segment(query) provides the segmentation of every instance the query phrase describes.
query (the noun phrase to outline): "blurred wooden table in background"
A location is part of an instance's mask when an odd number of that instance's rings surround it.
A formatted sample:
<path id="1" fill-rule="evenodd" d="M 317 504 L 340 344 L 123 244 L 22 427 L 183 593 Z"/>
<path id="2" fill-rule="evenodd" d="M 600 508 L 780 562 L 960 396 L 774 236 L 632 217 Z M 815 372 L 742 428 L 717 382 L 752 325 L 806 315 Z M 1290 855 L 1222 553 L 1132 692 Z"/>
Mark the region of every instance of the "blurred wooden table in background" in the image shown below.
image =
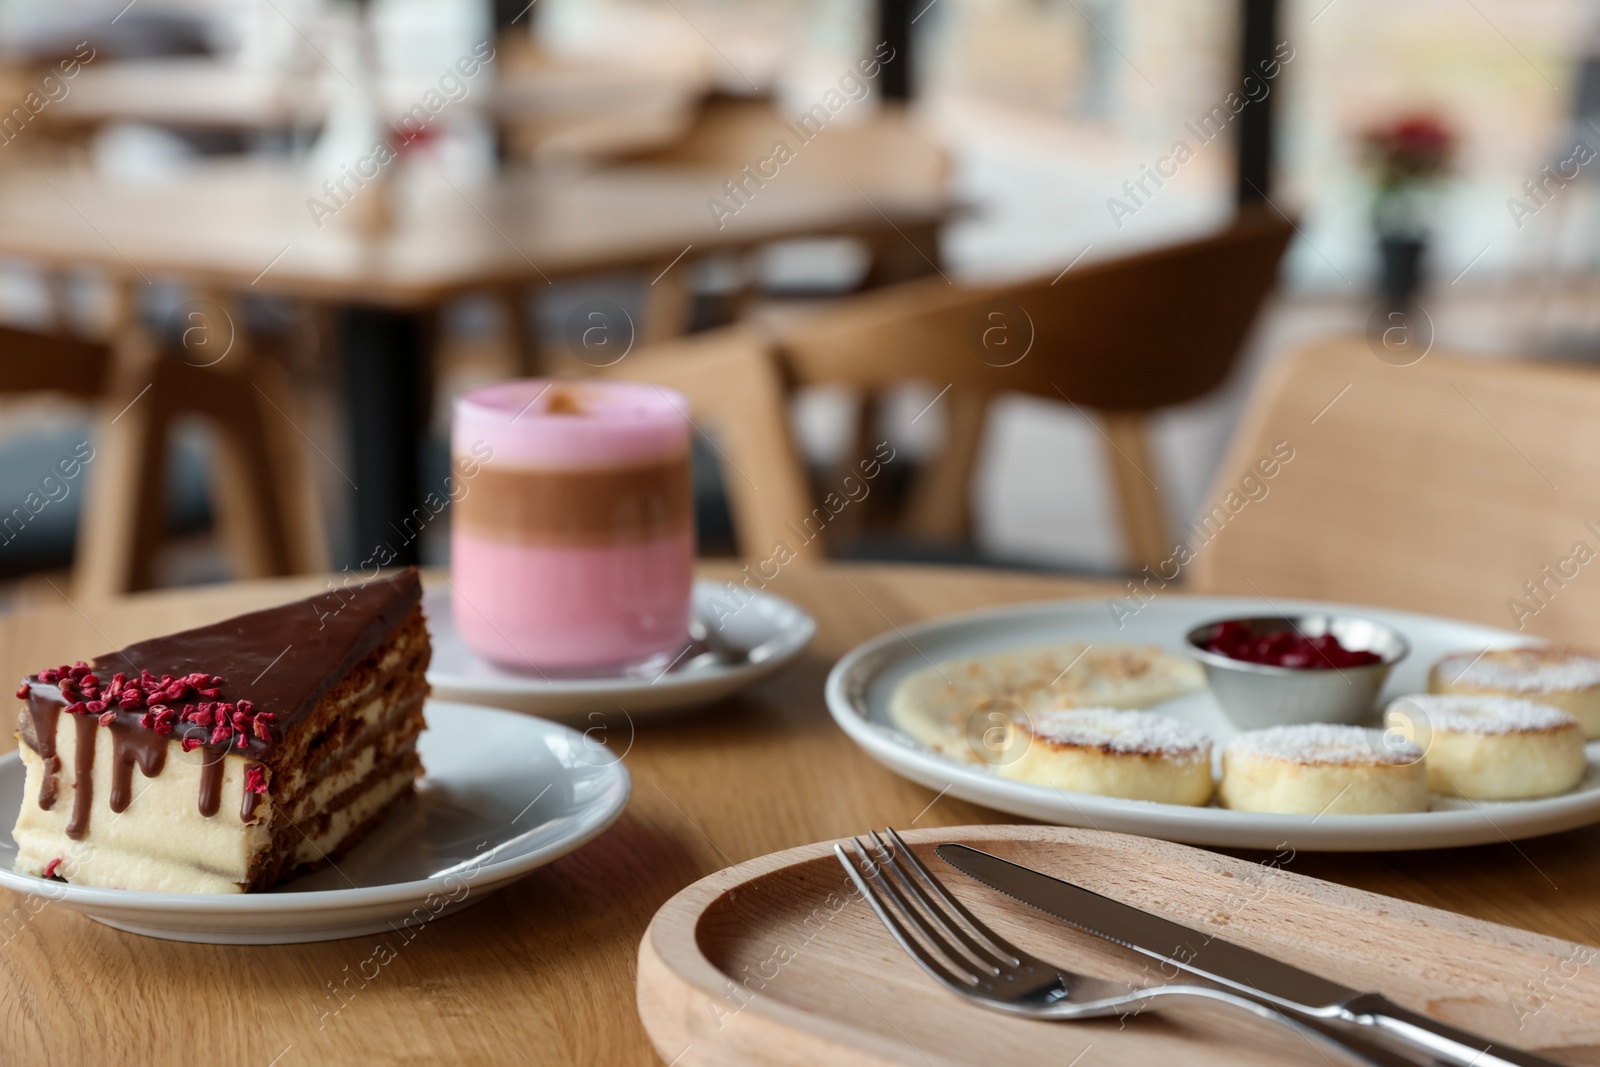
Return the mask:
<path id="1" fill-rule="evenodd" d="M 134 282 L 163 280 L 209 288 L 401 309 L 429 308 L 463 293 L 625 269 L 663 268 L 690 247 L 698 255 L 802 236 L 871 235 L 921 228 L 944 219 L 954 206 L 943 193 L 874 191 L 871 199 L 846 187 L 774 180 L 753 194 L 743 209 L 720 220 L 706 206 L 711 197 L 730 202 L 724 185 L 738 173 L 669 167 L 632 167 L 557 176 L 510 171 L 477 182 L 427 172 L 400 175 L 392 229 L 369 233 L 347 224 L 369 190 L 356 190 L 345 209 L 322 188 L 323 175 L 277 163 L 241 161 L 197 164 L 161 181 L 133 181 L 82 170 L 23 168 L 0 171 L 0 256 L 58 268 L 93 266 Z M 320 221 L 310 208 L 314 200 L 330 206 Z"/>
<path id="2" fill-rule="evenodd" d="M 281 133 L 311 136 L 324 124 L 343 75 L 321 62 L 314 69 L 263 70 L 208 57 L 183 56 L 94 62 L 69 81 L 66 93 L 43 113 L 43 120 L 60 133 L 77 134 L 117 123 L 146 124 L 183 130 L 255 135 Z M 512 58 L 503 39 L 485 72 L 470 79 L 454 109 L 480 111 L 498 126 L 530 122 L 545 130 L 559 130 L 575 119 L 597 120 L 609 114 L 626 121 L 631 140 L 617 132 L 610 145 L 653 146 L 682 131 L 691 117 L 693 104 L 707 90 L 707 74 L 692 58 L 674 63 L 669 55 L 649 63 L 544 54 Z M 426 76 L 386 80 L 381 92 L 389 112 L 401 120 L 435 82 L 439 71 Z"/>
<path id="3" fill-rule="evenodd" d="M 872 191 L 779 178 L 765 183 L 734 216 L 719 219 L 707 206 L 738 173 L 675 167 L 637 167 L 551 176 L 511 170 L 474 182 L 399 164 L 390 228 L 373 232 L 351 223 L 381 192 L 353 186 L 348 201 L 329 198 L 321 174 L 275 162 L 237 161 L 197 164 L 162 180 L 137 182 L 65 167 L 0 170 L 0 256 L 59 271 L 93 267 L 117 279 L 132 309 L 145 285 L 177 282 L 225 303 L 242 294 L 275 294 L 340 307 L 352 468 L 344 478 L 352 487 L 357 561 L 389 541 L 422 500 L 417 448 L 425 427 L 429 342 L 434 315 L 444 303 L 466 293 L 501 294 L 513 307 L 527 369 L 536 369 L 537 338 L 523 306 L 526 290 L 568 278 L 629 270 L 648 277 L 646 322 L 607 322 L 623 349 L 637 336 L 684 329 L 693 263 L 703 255 L 803 236 L 852 236 L 880 244 L 934 231 L 953 209 L 944 193 Z M 415 562 L 415 541 L 399 544 L 394 563 Z M 127 396 L 109 405 L 112 413 L 132 401 L 144 381 L 130 381 Z"/>
<path id="4" fill-rule="evenodd" d="M 319 126 L 329 108 L 321 77 L 298 71 L 279 73 L 227 63 L 208 57 L 183 56 L 94 62 L 84 67 L 67 85 L 67 92 L 44 113 L 45 120 L 58 130 L 83 131 L 121 122 L 177 127 L 181 129 L 248 133 Z"/>

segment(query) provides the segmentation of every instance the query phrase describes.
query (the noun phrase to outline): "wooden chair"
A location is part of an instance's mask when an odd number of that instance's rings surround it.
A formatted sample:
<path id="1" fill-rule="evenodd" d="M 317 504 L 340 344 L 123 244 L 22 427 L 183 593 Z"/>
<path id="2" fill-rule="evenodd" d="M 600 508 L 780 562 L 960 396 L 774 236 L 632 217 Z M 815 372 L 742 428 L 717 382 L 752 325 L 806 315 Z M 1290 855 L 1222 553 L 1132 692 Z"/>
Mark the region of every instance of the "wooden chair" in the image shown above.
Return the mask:
<path id="1" fill-rule="evenodd" d="M 0 325 L 0 394 L 49 392 L 84 401 L 95 400 L 104 394 L 111 364 L 111 350 L 104 344 L 68 336 L 47 334 Z"/>
<path id="2" fill-rule="evenodd" d="M 619 365 L 619 373 L 648 380 L 673 381 L 670 359 L 703 345 L 753 365 L 769 359 L 786 389 L 832 382 L 870 392 L 910 379 L 925 379 L 946 390 L 949 432 L 941 457 L 923 473 L 906 515 L 906 532 L 923 539 L 964 540 L 968 526 L 968 486 L 988 400 L 1000 392 L 1015 391 L 1066 401 L 1092 414 L 1104 438 L 1130 555 L 1137 563 L 1155 563 L 1170 553 L 1171 537 L 1160 499 L 1145 425 L 1151 412 L 1206 395 L 1226 378 L 1262 302 L 1275 281 L 1277 264 L 1293 228 L 1277 217 L 1250 212 L 1216 235 L 1019 284 L 984 288 L 955 288 L 939 277 L 887 288 L 817 314 L 772 325 L 764 355 L 759 336 L 740 328 L 709 340 L 689 339 L 672 350 L 643 351 Z M 728 419 L 787 425 L 786 408 L 736 404 L 696 391 L 697 381 L 680 383 L 695 404 L 728 406 Z M 741 512 L 736 501 L 736 527 L 755 522 L 768 529 L 797 521 L 794 512 L 761 518 Z"/>
<path id="3" fill-rule="evenodd" d="M 640 167 L 687 168 L 739 178 L 741 170 L 771 156 L 774 143 L 781 140 L 796 152 L 774 181 L 810 188 L 835 188 L 851 199 L 865 197 L 861 204 L 868 225 L 864 232 L 844 234 L 866 243 L 869 267 L 861 288 L 873 288 L 932 274 L 939 262 L 938 221 L 884 230 L 870 205 L 888 205 L 908 195 L 923 203 L 939 197 L 947 187 L 950 167 L 946 152 L 921 131 L 902 108 L 885 106 L 862 121 L 834 120 L 803 144 L 770 99 L 712 95 L 701 102 L 688 126 L 645 148 L 634 147 L 588 161 Z M 647 268 L 650 281 L 637 331 L 640 344 L 664 342 L 683 335 L 691 326 L 697 251 L 686 256 L 676 252 Z M 528 289 L 515 285 L 493 294 L 508 329 L 520 373 L 551 373 L 527 312 Z M 728 301 L 737 320 L 755 296 L 755 279 L 749 276 Z"/>
<path id="4" fill-rule="evenodd" d="M 1204 592 L 1325 599 L 1437 613 L 1542 635 L 1600 632 L 1600 562 L 1578 562 L 1600 556 L 1600 372 L 1572 367 L 1456 357 L 1434 351 L 1413 366 L 1389 366 L 1356 337 L 1320 343 L 1269 369 L 1254 397 L 1209 499 L 1208 526 L 1184 533 L 1196 556 L 1190 574 Z M 1267 494 L 1229 513 L 1227 493 L 1246 499 L 1239 482 L 1282 441 L 1294 455 L 1265 485 Z"/>
<path id="5" fill-rule="evenodd" d="M 616 159 L 660 148 L 682 136 L 692 124 L 699 104 L 710 83 L 702 63 L 681 57 L 657 56 L 642 65 L 636 56 L 607 60 L 561 55 L 542 48 L 525 32 L 503 32 L 496 41 L 496 86 L 487 111 L 496 127 L 502 159 L 567 169 L 608 165 Z"/>
<path id="6" fill-rule="evenodd" d="M 791 435 L 787 412 L 787 390 L 782 371 L 764 337 L 747 327 L 733 327 L 656 345 L 605 370 L 604 375 L 648 381 L 680 392 L 689 400 L 695 431 L 708 440 L 721 459 L 722 472 L 741 555 L 754 559 L 766 558 L 782 545 L 807 562 L 823 559 L 823 541 L 806 537 L 805 522 L 814 509 L 804 467 Z"/>
<path id="7" fill-rule="evenodd" d="M 904 109 L 888 104 L 861 121 L 834 120 L 817 132 L 807 127 L 804 143 L 770 98 L 707 97 L 689 130 L 670 144 L 628 156 L 619 162 L 641 165 L 681 167 L 718 172 L 736 180 L 743 169 L 771 156 L 779 140 L 795 151 L 791 161 L 783 165 L 777 181 L 814 188 L 837 188 L 847 195 L 866 197 L 868 204 L 890 203 L 898 196 L 937 197 L 948 187 L 950 165 L 946 151 L 920 130 Z M 861 287 L 874 288 L 935 273 L 940 260 L 937 223 L 874 235 L 866 239 L 869 266 Z M 686 284 L 693 271 L 678 269 L 668 276 L 669 285 L 653 285 L 645 340 L 665 340 L 687 329 L 690 294 Z M 734 299 L 741 308 L 754 293 L 748 284 Z"/>
<path id="8" fill-rule="evenodd" d="M 305 476 L 304 447 L 292 426 L 283 425 L 293 407 L 286 375 L 274 362 L 252 357 L 241 327 L 230 357 L 214 366 L 199 366 L 160 349 L 128 313 L 115 345 L 0 327 L 0 393 L 51 392 L 98 404 L 100 411 L 87 478 L 87 496 L 80 517 L 73 581 L 75 596 L 94 598 L 136 591 L 153 585 L 153 561 L 164 538 L 167 450 L 174 421 L 185 416 L 203 419 L 217 436 L 211 458 L 212 492 L 217 522 L 239 578 L 255 578 L 327 570 L 328 558 L 321 518 Z"/>
<path id="9" fill-rule="evenodd" d="M 1170 538 L 1145 424 L 1154 411 L 1201 397 L 1224 382 L 1269 290 L 1292 228 L 1278 216 L 1250 213 L 1215 235 L 1008 286 L 958 289 L 936 278 L 863 296 L 844 308 L 795 325 L 779 338 L 779 350 L 797 385 L 836 382 L 871 390 L 914 377 L 948 387 L 947 435 L 942 454 L 926 471 L 910 502 L 906 530 L 927 541 L 964 541 L 969 537 L 968 490 L 988 401 L 1000 392 L 1020 392 L 1067 402 L 1092 415 L 1104 440 L 1129 558 L 1139 564 L 1164 557 Z"/>
<path id="10" fill-rule="evenodd" d="M 903 108 L 885 104 L 860 121 L 844 112 L 817 131 L 814 122 L 801 131 L 808 139 L 802 143 L 794 125 L 768 97 L 708 96 L 690 129 L 668 145 L 631 155 L 624 162 L 728 170 L 731 178 L 744 166 L 771 156 L 775 141 L 784 141 L 794 152 L 794 159 L 782 166 L 782 181 L 841 184 L 847 179 L 870 195 L 936 194 L 946 187 L 951 169 L 946 151 L 923 132 Z"/>

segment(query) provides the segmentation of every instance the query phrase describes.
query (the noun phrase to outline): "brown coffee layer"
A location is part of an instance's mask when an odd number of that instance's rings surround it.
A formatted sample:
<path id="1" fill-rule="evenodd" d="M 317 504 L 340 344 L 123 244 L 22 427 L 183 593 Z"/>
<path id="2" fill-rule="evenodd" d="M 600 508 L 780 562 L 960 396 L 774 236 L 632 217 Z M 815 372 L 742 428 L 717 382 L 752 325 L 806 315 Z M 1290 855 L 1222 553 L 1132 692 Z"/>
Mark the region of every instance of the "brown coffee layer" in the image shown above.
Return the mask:
<path id="1" fill-rule="evenodd" d="M 641 464 L 580 469 L 547 469 L 484 465 L 472 482 L 470 491 L 453 505 L 452 523 L 471 535 L 492 541 L 550 547 L 595 547 L 644 543 L 690 531 L 692 502 L 689 459 L 686 452 Z"/>

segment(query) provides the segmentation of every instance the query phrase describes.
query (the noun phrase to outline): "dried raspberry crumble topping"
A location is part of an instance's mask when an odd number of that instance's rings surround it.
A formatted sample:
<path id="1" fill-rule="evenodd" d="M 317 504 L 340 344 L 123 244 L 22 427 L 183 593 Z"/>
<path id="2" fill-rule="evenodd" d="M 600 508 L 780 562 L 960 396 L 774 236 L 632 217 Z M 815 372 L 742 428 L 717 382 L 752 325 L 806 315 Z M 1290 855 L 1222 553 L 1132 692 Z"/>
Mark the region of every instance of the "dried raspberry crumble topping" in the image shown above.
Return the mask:
<path id="1" fill-rule="evenodd" d="M 251 700 L 221 701 L 223 678 L 200 671 L 177 677 L 141 671 L 136 677 L 117 672 L 106 684 L 82 660 L 75 664 L 44 669 L 35 676 L 38 684 L 55 685 L 66 703 L 64 710 L 73 715 L 93 715 L 103 727 L 115 722 L 119 712 L 140 712 L 139 725 L 161 737 L 171 734 L 180 723 L 191 723 L 210 732 L 208 744 L 247 748 L 251 740 L 270 741 L 275 714 L 255 711 Z M 17 699 L 27 699 L 34 681 L 25 678 L 17 691 Z M 184 744 L 186 752 L 204 741 L 188 737 Z"/>

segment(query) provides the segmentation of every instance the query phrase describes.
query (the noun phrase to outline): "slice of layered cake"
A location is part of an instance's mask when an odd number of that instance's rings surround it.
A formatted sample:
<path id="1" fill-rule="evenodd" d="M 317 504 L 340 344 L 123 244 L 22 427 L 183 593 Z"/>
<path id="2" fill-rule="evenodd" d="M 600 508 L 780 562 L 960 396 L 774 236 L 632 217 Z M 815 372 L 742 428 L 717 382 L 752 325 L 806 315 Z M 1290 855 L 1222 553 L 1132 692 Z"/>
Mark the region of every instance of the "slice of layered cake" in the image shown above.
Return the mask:
<path id="1" fill-rule="evenodd" d="M 338 857 L 410 793 L 422 771 L 416 750 L 428 688 L 424 675 L 430 656 L 417 571 L 411 571 L 134 645 L 84 663 L 43 670 L 22 682 L 18 733 L 27 789 L 13 835 L 19 849 L 16 870 L 82 885 L 162 892 L 234 892 L 259 890 Z"/>

